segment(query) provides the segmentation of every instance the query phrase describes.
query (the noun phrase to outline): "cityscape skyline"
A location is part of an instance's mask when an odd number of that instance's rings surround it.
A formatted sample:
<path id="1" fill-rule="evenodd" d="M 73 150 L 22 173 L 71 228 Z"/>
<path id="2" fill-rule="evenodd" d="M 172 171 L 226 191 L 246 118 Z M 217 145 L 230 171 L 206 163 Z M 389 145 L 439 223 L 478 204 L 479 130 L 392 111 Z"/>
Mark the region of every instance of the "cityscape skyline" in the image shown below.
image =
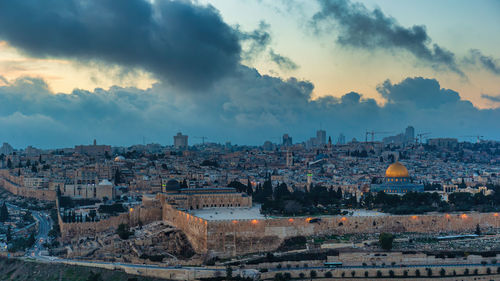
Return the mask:
<path id="1" fill-rule="evenodd" d="M 182 281 L 399 280 L 500 280 L 500 47 L 500 1 L 476 0 L 25 0 L 0 0 L 0 280 L 44 280 L 93 281 L 116 280 L 141 281 L 174 280 Z"/>
<path id="2" fill-rule="evenodd" d="M 412 13 L 396 2 L 332 0 L 271 2 L 262 1 L 233 3 L 221 0 L 195 2 L 130 0 L 128 5 L 116 7 L 112 3 L 90 2 L 87 6 L 73 0 L 47 6 L 21 5 L 18 1 L 1 3 L 0 30 L 0 140 L 19 146 L 59 147 L 83 143 L 95 138 L 116 145 L 140 144 L 143 137 L 162 144 L 179 130 L 195 136 L 207 136 L 214 141 L 256 145 L 287 132 L 298 140 L 306 140 L 318 126 L 329 132 L 342 133 L 348 138 L 362 138 L 365 130 L 390 131 L 410 124 L 436 136 L 482 135 L 487 139 L 500 140 L 500 114 L 498 90 L 500 67 L 496 37 L 488 36 L 498 26 L 494 11 L 500 9 L 496 3 L 459 1 L 447 8 L 446 1 L 436 4 L 425 1 L 413 6 Z M 428 16 L 429 9 L 436 13 L 443 13 L 446 20 L 439 21 Z M 121 21 L 110 21 L 95 11 L 105 11 Z M 38 14 L 35 19 L 18 24 L 25 14 Z M 460 19 L 469 11 L 473 11 L 466 25 Z M 249 19 L 247 11 L 263 11 Z M 55 14 L 59 21 L 57 25 L 51 20 Z M 358 20 L 367 26 L 355 25 Z"/>
<path id="3" fill-rule="evenodd" d="M 497 141 L 486 139 L 481 135 L 466 135 L 457 137 L 447 136 L 432 136 L 432 133 L 428 132 L 416 134 L 412 126 L 408 126 L 404 131 L 378 132 L 366 130 L 363 134 L 349 139 L 341 132 L 335 135 L 329 135 L 324 129 L 318 129 L 315 136 L 293 142 L 294 136 L 284 133 L 281 137 L 269 138 L 264 138 L 262 143 L 249 144 L 247 143 L 234 143 L 230 140 L 210 141 L 214 139 L 206 136 L 201 137 L 197 136 L 191 137 L 191 141 L 188 141 L 189 134 L 183 134 L 183 132 L 178 132 L 174 135 L 172 141 L 159 142 L 149 141 L 146 137 L 142 136 L 142 142 L 132 143 L 125 145 L 116 145 L 112 143 L 103 143 L 109 145 L 115 147 L 130 147 L 140 145 L 154 145 L 171 146 L 178 149 L 186 149 L 190 146 L 215 144 L 220 145 L 233 145 L 257 147 L 270 143 L 281 146 L 303 145 L 309 147 L 323 146 L 328 144 L 327 139 L 334 145 L 344 145 L 348 143 L 355 142 L 364 143 L 377 142 L 385 144 L 420 144 L 429 143 L 430 140 L 437 139 L 454 139 L 458 142 L 478 143 L 484 141 Z M 3 142 L 4 146 L 7 145 L 10 149 L 17 150 L 25 148 L 58 149 L 81 145 L 96 145 L 98 140 L 94 138 L 89 143 L 76 143 L 65 146 L 58 147 L 54 146 L 50 147 L 37 146 L 36 144 L 29 144 L 25 146 L 16 146 L 6 141 Z M 387 135 L 394 134 L 391 136 Z"/>

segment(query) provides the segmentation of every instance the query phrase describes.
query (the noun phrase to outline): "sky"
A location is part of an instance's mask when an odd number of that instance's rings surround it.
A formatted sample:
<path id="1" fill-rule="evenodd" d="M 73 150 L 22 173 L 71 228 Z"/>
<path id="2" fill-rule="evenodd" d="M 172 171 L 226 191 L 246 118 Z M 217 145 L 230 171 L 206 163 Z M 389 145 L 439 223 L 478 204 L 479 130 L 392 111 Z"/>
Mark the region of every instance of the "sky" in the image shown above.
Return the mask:
<path id="1" fill-rule="evenodd" d="M 429 137 L 454 137 L 473 142 L 475 134 L 500 141 L 500 17 L 500 1 L 429 0 L 417 1 L 376 0 L 357 1 L 341 0 L 201 0 L 197 1 L 143 0 L 85 0 L 22 0 L 16 1 L 0 0 L 0 142 L 8 142 L 19 149 L 31 145 L 42 148 L 67 147 L 93 141 L 115 145 L 129 145 L 144 142 L 172 145 L 172 136 L 179 131 L 189 135 L 191 144 L 201 142 L 201 136 L 208 141 L 258 145 L 267 140 L 278 142 L 284 133 L 290 134 L 296 142 L 305 141 L 321 128 L 335 141 L 341 132 L 349 139 L 364 139 L 366 130 L 402 132 L 407 125 L 414 126 L 417 133 L 430 132 Z"/>

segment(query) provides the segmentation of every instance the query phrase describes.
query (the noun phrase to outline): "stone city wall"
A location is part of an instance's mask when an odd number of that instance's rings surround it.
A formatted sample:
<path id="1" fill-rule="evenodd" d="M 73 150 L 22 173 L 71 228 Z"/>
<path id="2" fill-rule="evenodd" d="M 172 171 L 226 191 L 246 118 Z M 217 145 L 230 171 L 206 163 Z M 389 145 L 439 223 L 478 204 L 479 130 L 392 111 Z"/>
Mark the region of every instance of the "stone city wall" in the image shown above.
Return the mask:
<path id="1" fill-rule="evenodd" d="M 194 249 L 200 253 L 207 253 L 222 256 L 231 256 L 255 252 L 270 251 L 277 249 L 284 239 L 297 236 L 332 235 L 337 235 L 363 233 L 379 233 L 383 232 L 398 233 L 410 232 L 421 233 L 435 233 L 445 231 L 473 231 L 478 224 L 482 228 L 498 228 L 500 224 L 500 216 L 496 213 L 437 214 L 423 215 L 375 216 L 353 217 L 343 216 L 322 217 L 316 222 L 310 218 L 277 218 L 261 220 L 242 220 L 206 221 L 183 211 L 178 210 L 168 204 L 164 204 L 163 213 L 163 219 L 184 231 L 190 241 L 194 244 L 200 244 Z"/>
<path id="2" fill-rule="evenodd" d="M 59 212 L 58 220 L 62 238 L 66 241 L 83 236 L 92 236 L 97 234 L 97 233 L 109 230 L 116 230 L 120 224 L 127 224 L 132 227 L 136 226 L 140 224 L 145 224 L 161 220 L 162 218 L 161 213 L 161 209 L 156 207 L 145 207 L 141 206 L 135 208 L 131 211 L 114 216 L 95 222 L 79 222 L 71 223 L 63 222 Z"/>
<path id="3" fill-rule="evenodd" d="M 29 188 L 19 185 L 12 180 L 10 174 L 9 176 L 8 170 L 0 170 L 0 187 L 2 187 L 11 193 L 20 196 L 29 198 L 33 198 L 41 200 L 51 201 L 55 201 L 56 197 L 56 191 L 47 189 L 41 189 Z"/>
<path id="4" fill-rule="evenodd" d="M 207 237 L 209 237 L 207 230 L 207 221 L 175 208 L 171 204 L 164 203 L 162 208 L 163 212 L 163 220 L 176 227 L 182 230 L 186 235 L 194 250 L 198 253 L 206 253 L 208 248 L 207 241 Z"/>

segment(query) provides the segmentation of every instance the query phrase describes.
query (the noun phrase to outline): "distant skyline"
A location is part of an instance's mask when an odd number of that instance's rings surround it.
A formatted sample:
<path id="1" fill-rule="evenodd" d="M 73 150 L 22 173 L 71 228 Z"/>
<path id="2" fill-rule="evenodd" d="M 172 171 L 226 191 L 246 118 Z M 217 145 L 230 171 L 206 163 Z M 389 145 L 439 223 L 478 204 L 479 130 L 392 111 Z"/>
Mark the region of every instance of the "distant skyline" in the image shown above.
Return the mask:
<path id="1" fill-rule="evenodd" d="M 142 143 L 143 137 L 149 142 L 171 145 L 173 135 L 179 131 L 189 135 L 191 144 L 196 142 L 195 136 L 205 136 L 211 142 L 259 145 L 268 140 L 275 142 L 286 132 L 297 142 L 305 141 L 321 127 L 334 141 L 341 132 L 350 140 L 354 137 L 362 141 L 366 130 L 402 132 L 410 124 L 417 132 L 431 132 L 430 137 L 457 137 L 480 134 L 486 139 L 500 140 L 500 36 L 500 3 L 495 1 L 467 1 L 463 0 L 419 1 L 376 0 L 356 1 L 339 0 L 291 1 L 242 0 L 156 1 L 143 0 L 105 1 L 52 0 L 47 2 L 27 0 L 12 1 L 0 0 L 0 142 L 8 142 L 18 149 L 30 145 L 43 148 L 72 146 L 76 144 L 91 143 L 94 138 L 100 143 L 123 145 Z"/>

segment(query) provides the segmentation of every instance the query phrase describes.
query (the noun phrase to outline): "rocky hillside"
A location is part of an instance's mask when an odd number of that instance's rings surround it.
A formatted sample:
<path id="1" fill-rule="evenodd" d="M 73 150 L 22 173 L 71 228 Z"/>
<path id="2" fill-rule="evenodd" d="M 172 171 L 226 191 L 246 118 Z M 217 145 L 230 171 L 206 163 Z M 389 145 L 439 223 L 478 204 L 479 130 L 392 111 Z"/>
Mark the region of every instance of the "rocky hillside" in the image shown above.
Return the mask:
<path id="1" fill-rule="evenodd" d="M 192 259 L 195 253 L 185 235 L 181 231 L 161 222 L 155 222 L 144 226 L 133 228 L 129 231 L 133 234 L 127 239 L 122 239 L 114 232 L 101 233 L 96 237 L 89 237 L 75 241 L 70 245 L 66 246 L 66 258 L 82 258 L 95 260 L 112 261 L 119 261 L 137 263 L 149 263 L 153 262 L 164 263 L 178 263 L 183 260 L 190 258 Z"/>

